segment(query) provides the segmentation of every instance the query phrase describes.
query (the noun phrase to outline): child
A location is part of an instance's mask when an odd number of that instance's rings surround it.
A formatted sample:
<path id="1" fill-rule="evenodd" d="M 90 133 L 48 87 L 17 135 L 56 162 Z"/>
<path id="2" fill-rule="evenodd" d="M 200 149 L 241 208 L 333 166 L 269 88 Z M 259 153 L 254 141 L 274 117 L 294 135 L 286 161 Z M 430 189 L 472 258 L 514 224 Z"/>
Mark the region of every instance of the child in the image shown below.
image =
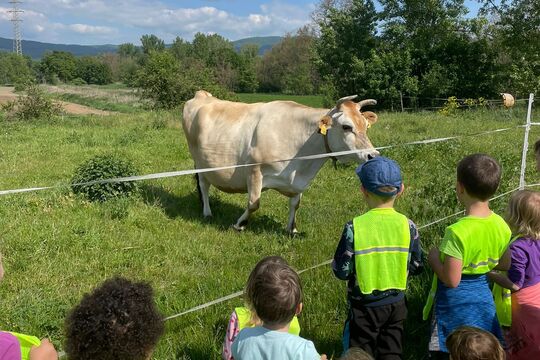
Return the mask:
<path id="1" fill-rule="evenodd" d="M 326 359 L 326 356 L 321 357 L 317 352 L 312 342 L 288 333 L 290 324 L 294 316 L 299 314 L 302 309 L 302 292 L 298 274 L 287 265 L 274 263 L 268 265 L 254 277 L 252 284 L 251 304 L 262 324 L 260 327 L 246 328 L 239 333 L 232 346 L 232 354 L 235 360 L 268 359 L 282 359 L 315 360 Z"/>
<path id="2" fill-rule="evenodd" d="M 540 193 L 526 190 L 521 190 L 512 195 L 508 208 L 507 221 L 514 234 L 519 234 L 518 238 L 512 242 L 507 252 L 511 257 L 511 264 L 507 276 L 493 272 L 489 274 L 491 279 L 501 286 L 512 291 L 512 324 L 507 338 L 509 359 L 540 359 Z"/>
<path id="3" fill-rule="evenodd" d="M 467 326 L 462 326 L 451 333 L 448 337 L 446 343 L 448 349 L 452 360 L 505 360 L 505 355 L 504 351 L 496 337 L 491 333 L 481 329 Z"/>
<path id="4" fill-rule="evenodd" d="M 57 353 L 53 346 L 48 339 L 39 340 L 38 338 L 31 336 L 14 333 L 0 331 L 0 359 L 11 360 L 54 360 L 58 359 Z M 0 252 L 0 282 L 4 276 L 4 270 L 2 262 L 2 257 Z"/>
<path id="5" fill-rule="evenodd" d="M 69 359 L 86 360 L 94 359 L 109 360 L 144 360 L 149 359 L 164 329 L 163 318 L 156 308 L 153 298 L 153 291 L 150 285 L 145 283 L 135 283 L 119 276 L 106 281 L 91 293 L 85 295 L 79 304 L 72 309 L 66 320 L 66 352 Z"/>
<path id="6" fill-rule="evenodd" d="M 344 328 L 343 341 L 345 350 L 351 347 L 360 347 L 376 358 L 400 358 L 402 353 L 403 324 L 407 316 L 407 310 L 404 291 L 406 287 L 408 274 L 417 274 L 422 271 L 422 252 L 417 229 L 414 223 L 405 216 L 394 210 L 394 202 L 404 189 L 399 165 L 392 160 L 381 156 L 370 160 L 358 167 L 356 171 L 361 183 L 361 191 L 370 210 L 346 224 L 335 254 L 332 267 L 335 275 L 342 280 L 348 280 L 348 292 L 349 314 Z"/>
<path id="7" fill-rule="evenodd" d="M 222 358 L 225 360 L 233 360 L 231 349 L 232 345 L 238 334 L 241 330 L 247 327 L 261 326 L 261 322 L 253 310 L 252 302 L 254 281 L 260 273 L 264 271 L 269 264 L 277 264 L 288 265 L 285 259 L 279 256 L 268 256 L 259 261 L 250 274 L 248 280 L 244 294 L 244 300 L 246 304 L 246 307 L 240 307 L 236 308 L 231 315 L 228 325 L 223 345 L 222 354 Z M 289 333 L 298 336 L 300 332 L 300 328 L 297 317 L 295 314 L 289 328 Z"/>
<path id="8" fill-rule="evenodd" d="M 447 358 L 446 338 L 455 329 L 463 325 L 475 326 L 490 332 L 502 341 L 501 330 L 496 315 L 494 301 L 488 285 L 486 274 L 492 269 L 507 270 L 509 266 L 509 261 L 503 261 L 502 257 L 510 240 L 511 232 L 508 226 L 501 217 L 491 211 L 489 207 L 489 199 L 496 191 L 500 182 L 501 172 L 499 164 L 492 158 L 483 154 L 473 154 L 462 159 L 457 167 L 457 178 L 456 191 L 459 202 L 465 206 L 465 216 L 447 228 L 441 244 L 438 249 L 432 247 L 428 259 L 435 274 L 431 291 L 423 315 L 426 321 L 434 301 L 434 307 L 431 338 L 429 349 L 434 357 Z"/>

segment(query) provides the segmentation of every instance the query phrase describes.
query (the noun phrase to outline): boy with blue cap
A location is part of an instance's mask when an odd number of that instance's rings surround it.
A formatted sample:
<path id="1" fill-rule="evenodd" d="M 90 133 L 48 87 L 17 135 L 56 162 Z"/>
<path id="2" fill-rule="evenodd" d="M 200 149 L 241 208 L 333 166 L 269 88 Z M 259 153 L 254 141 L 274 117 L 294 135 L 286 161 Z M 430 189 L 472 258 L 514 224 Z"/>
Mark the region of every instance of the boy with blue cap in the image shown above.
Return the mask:
<path id="1" fill-rule="evenodd" d="M 346 322 L 343 336 L 344 350 L 353 347 L 362 348 L 376 359 L 401 359 L 402 351 L 403 323 L 407 316 L 407 310 L 404 292 L 406 288 L 408 273 L 415 275 L 423 271 L 423 256 L 418 232 L 415 224 L 405 216 L 394 210 L 394 202 L 404 189 L 399 165 L 395 161 L 381 156 L 370 160 L 358 167 L 356 171 L 361 183 L 361 191 L 370 211 L 355 218 L 346 224 L 334 257 L 333 266 L 334 273 L 339 279 L 348 281 L 348 292 L 349 314 Z"/>

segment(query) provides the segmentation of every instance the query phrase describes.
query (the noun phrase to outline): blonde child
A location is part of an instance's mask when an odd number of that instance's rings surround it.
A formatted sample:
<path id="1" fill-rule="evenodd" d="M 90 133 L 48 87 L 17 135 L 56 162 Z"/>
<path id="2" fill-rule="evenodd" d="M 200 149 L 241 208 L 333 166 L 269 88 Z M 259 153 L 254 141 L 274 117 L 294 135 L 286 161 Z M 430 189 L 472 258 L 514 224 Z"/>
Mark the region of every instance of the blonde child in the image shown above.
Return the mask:
<path id="1" fill-rule="evenodd" d="M 446 344 L 449 351 L 451 360 L 505 360 L 505 355 L 504 351 L 496 337 L 489 332 L 475 327 L 463 326 L 452 332 L 447 339 Z"/>
<path id="2" fill-rule="evenodd" d="M 496 314 L 494 301 L 485 275 L 491 270 L 508 270 L 509 261 L 504 261 L 503 256 L 508 246 L 511 236 L 511 231 L 503 219 L 492 211 L 489 206 L 489 198 L 496 193 L 502 173 L 499 164 L 492 158 L 483 154 L 473 154 L 462 159 L 457 167 L 456 193 L 459 201 L 465 208 L 465 216 L 447 228 L 442 242 L 438 248 L 432 248 L 429 254 L 428 260 L 435 274 L 430 294 L 422 316 L 426 321 L 433 305 L 431 336 L 429 346 L 432 358 L 448 358 L 448 350 L 446 346 L 446 339 L 452 331 L 461 326 L 466 325 L 481 328 L 494 334 L 498 339 L 502 340 L 501 330 Z"/>
<path id="3" fill-rule="evenodd" d="M 222 352 L 222 358 L 225 360 L 233 360 L 231 348 L 234 341 L 242 329 L 260 326 L 261 322 L 253 309 L 252 303 L 255 279 L 265 270 L 268 265 L 275 264 L 288 265 L 285 259 L 279 256 L 268 256 L 259 261 L 248 277 L 246 288 L 244 292 L 244 297 L 245 307 L 238 307 L 233 311 L 229 320 L 223 345 Z M 296 335 L 300 335 L 300 327 L 297 316 L 295 315 L 289 327 L 289 333 Z"/>
<path id="4" fill-rule="evenodd" d="M 515 192 L 509 201 L 507 220 L 514 234 L 518 235 L 517 239 L 512 242 L 507 253 L 511 258 L 510 268 L 507 275 L 491 272 L 489 275 L 491 279 L 501 286 L 512 291 L 512 323 L 507 338 L 509 359 L 540 359 L 540 193 L 527 190 Z"/>

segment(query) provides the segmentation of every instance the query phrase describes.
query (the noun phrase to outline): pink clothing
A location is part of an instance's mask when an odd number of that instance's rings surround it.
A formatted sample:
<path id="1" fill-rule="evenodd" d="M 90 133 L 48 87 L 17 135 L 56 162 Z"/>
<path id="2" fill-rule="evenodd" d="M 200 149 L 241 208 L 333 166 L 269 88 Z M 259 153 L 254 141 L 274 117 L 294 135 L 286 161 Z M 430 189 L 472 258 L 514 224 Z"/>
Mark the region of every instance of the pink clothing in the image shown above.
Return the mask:
<path id="1" fill-rule="evenodd" d="M 234 341 L 238 335 L 240 331 L 237 314 L 236 315 L 236 311 L 233 311 L 229 320 L 225 337 L 223 345 L 222 354 L 222 360 L 234 360 L 232 353 L 232 345 Z"/>
<path id="2" fill-rule="evenodd" d="M 507 338 L 508 346 L 508 360 L 521 360 L 540 359 L 540 282 L 538 284 L 524 288 L 512 294 L 512 324 Z"/>
<path id="3" fill-rule="evenodd" d="M 0 332 L 0 360 L 21 360 L 21 352 L 20 345 L 16 337 L 9 333 L 4 332 Z"/>

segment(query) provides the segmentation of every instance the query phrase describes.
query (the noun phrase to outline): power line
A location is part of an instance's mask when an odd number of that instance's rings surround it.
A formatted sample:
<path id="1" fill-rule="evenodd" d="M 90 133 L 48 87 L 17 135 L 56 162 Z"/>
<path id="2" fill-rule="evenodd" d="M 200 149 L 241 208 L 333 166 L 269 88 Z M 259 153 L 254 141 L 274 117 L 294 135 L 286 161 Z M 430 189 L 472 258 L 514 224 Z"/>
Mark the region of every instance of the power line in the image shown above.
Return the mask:
<path id="1" fill-rule="evenodd" d="M 24 11 L 20 9 L 19 5 L 23 2 L 19 0 L 10 0 L 9 3 L 13 5 L 12 10 L 7 11 L 12 14 L 11 22 L 13 23 L 13 30 L 14 34 L 13 41 L 13 52 L 19 55 L 22 55 L 22 45 L 21 26 L 22 20 L 20 16 Z"/>

